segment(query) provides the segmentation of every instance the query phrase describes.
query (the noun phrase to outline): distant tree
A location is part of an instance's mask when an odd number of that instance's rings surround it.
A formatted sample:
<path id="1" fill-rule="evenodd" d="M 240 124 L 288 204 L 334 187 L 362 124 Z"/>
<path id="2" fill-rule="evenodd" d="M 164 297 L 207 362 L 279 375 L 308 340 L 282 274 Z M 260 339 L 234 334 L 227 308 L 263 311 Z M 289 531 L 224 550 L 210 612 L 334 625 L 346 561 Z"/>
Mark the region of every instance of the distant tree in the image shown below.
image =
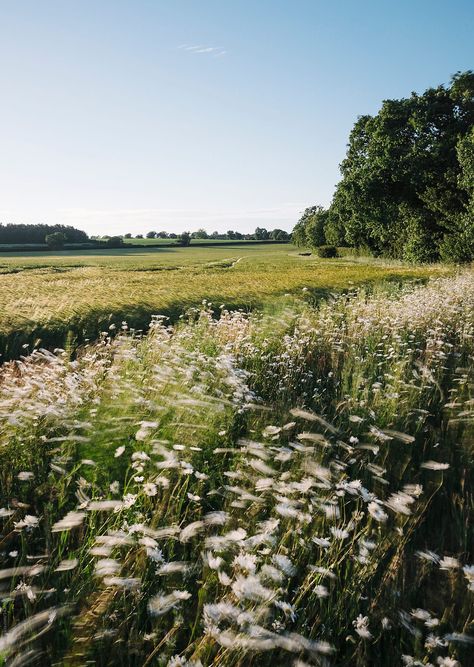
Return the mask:
<path id="1" fill-rule="evenodd" d="M 106 243 L 108 247 L 115 248 L 121 247 L 123 244 L 123 240 L 121 236 L 110 236 L 112 237 L 108 237 Z"/>
<path id="2" fill-rule="evenodd" d="M 280 229 L 275 229 L 270 232 L 270 238 L 273 240 L 289 240 L 289 236 L 288 232 L 285 231 Z"/>
<path id="3" fill-rule="evenodd" d="M 143 234 L 138 234 L 134 237 L 137 239 L 143 239 Z"/>
<path id="4" fill-rule="evenodd" d="M 70 226 L 61 225 L 33 224 L 0 224 L 0 244 L 44 244 L 46 236 L 55 233 L 63 233 L 66 243 L 86 243 L 89 239 L 88 235 L 83 231 Z"/>
<path id="5" fill-rule="evenodd" d="M 66 236 L 61 232 L 54 232 L 46 235 L 44 240 L 50 249 L 58 250 L 63 248 L 66 241 Z"/>
<path id="6" fill-rule="evenodd" d="M 235 233 L 236 235 L 235 231 L 231 230 L 230 230 L 226 232 L 226 238 L 229 240 L 233 240 L 236 238 Z"/>
<path id="7" fill-rule="evenodd" d="M 164 239 L 168 238 L 169 236 L 167 232 L 165 231 L 161 231 L 157 233 L 157 237 Z"/>
<path id="8" fill-rule="evenodd" d="M 214 231 L 213 233 L 212 231 L 211 238 L 216 239 L 220 238 L 219 237 L 219 233 L 216 231 Z"/>
<path id="9" fill-rule="evenodd" d="M 208 237 L 208 235 L 205 229 L 201 228 L 191 234 L 191 237 L 195 239 L 207 239 Z"/>
<path id="10" fill-rule="evenodd" d="M 147 231 L 146 237 L 147 239 L 151 239 L 156 238 L 156 232 L 154 231 L 149 231 L 148 233 Z"/>
<path id="11" fill-rule="evenodd" d="M 268 240 L 269 236 L 269 232 L 264 228 L 257 227 L 254 233 L 255 239 L 260 240 Z"/>
<path id="12" fill-rule="evenodd" d="M 186 231 L 179 235 L 178 239 L 179 245 L 180 245 L 184 247 L 189 246 L 191 242 L 191 234 Z"/>
<path id="13" fill-rule="evenodd" d="M 133 238 L 132 237 L 132 234 L 130 233 L 126 233 L 125 235 L 124 233 L 124 238 L 129 239 Z"/>
<path id="14" fill-rule="evenodd" d="M 176 233 L 169 233 L 168 237 L 171 239 L 177 239 L 178 237 Z"/>

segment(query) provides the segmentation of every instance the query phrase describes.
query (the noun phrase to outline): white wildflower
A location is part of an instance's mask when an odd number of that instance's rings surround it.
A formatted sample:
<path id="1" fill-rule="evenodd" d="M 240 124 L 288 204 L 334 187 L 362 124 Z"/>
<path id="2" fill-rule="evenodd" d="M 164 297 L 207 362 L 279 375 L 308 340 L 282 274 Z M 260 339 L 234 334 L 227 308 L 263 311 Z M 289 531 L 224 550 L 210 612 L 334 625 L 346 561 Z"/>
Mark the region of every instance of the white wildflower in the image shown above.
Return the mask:
<path id="1" fill-rule="evenodd" d="M 352 622 L 356 632 L 359 636 L 365 639 L 371 639 L 372 635 L 368 628 L 369 620 L 367 616 L 363 616 L 360 613 L 357 618 Z"/>
<path id="2" fill-rule="evenodd" d="M 372 501 L 368 505 L 368 509 L 369 513 L 376 521 L 380 522 L 384 522 L 388 519 L 388 515 L 381 507 L 377 502 Z"/>
<path id="3" fill-rule="evenodd" d="M 26 514 L 24 519 L 14 523 L 15 530 L 20 531 L 24 528 L 28 530 L 32 530 L 37 527 L 38 527 L 39 523 L 39 518 L 33 515 Z"/>

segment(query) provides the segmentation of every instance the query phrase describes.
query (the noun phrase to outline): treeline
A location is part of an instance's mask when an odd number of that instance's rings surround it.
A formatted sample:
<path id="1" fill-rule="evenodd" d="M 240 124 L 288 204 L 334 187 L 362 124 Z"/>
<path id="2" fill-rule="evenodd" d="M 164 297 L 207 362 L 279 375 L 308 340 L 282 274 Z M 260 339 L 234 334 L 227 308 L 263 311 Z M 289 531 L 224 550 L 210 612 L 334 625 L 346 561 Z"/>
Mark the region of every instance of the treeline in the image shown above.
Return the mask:
<path id="1" fill-rule="evenodd" d="M 183 232 L 191 239 L 228 240 L 273 240 L 290 241 L 291 235 L 287 232 L 280 229 L 268 230 L 262 227 L 257 227 L 254 233 L 241 233 L 237 231 L 230 230 L 224 233 L 220 233 L 216 231 L 209 234 L 205 229 L 201 228 L 193 232 Z M 150 231 L 144 236 L 148 239 L 164 239 L 179 240 L 183 234 L 170 233 L 163 231 L 158 232 L 154 231 Z M 128 233 L 123 236 L 124 240 L 133 238 L 140 239 L 144 238 L 143 234 L 138 234 L 133 237 L 132 233 Z"/>
<path id="2" fill-rule="evenodd" d="M 42 224 L 4 224 L 0 223 L 0 244 L 46 244 L 46 237 L 55 234 L 62 234 L 66 243 L 83 243 L 89 240 L 88 235 L 83 231 L 70 226 L 58 224 L 54 225 Z"/>
<path id="3" fill-rule="evenodd" d="M 412 261 L 447 261 L 462 262 L 474 260 L 474 72 L 468 71 L 453 76 L 450 85 L 427 89 L 421 96 L 415 93 L 405 99 L 384 101 L 378 115 L 359 117 L 350 135 L 347 153 L 341 165 L 341 177 L 329 209 L 316 206 L 307 209 L 293 231 L 293 243 L 304 246 L 347 245 L 365 249 L 373 254 Z"/>

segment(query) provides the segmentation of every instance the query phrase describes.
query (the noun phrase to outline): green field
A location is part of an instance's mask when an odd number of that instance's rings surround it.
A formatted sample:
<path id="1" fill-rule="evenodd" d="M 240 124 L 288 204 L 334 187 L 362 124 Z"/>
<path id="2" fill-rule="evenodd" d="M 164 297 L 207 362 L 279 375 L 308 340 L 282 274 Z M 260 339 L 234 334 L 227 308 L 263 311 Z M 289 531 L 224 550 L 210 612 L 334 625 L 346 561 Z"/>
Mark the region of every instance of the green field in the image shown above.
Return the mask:
<path id="1" fill-rule="evenodd" d="M 93 250 L 85 252 L 63 251 L 55 253 L 28 252 L 0 255 L 0 352 L 6 359 L 17 356 L 25 344 L 51 347 L 77 344 L 87 339 L 94 339 L 112 324 L 120 326 L 123 319 L 132 327 L 144 329 L 148 326 L 152 315 L 163 314 L 175 319 L 187 308 L 206 299 L 215 304 L 250 309 L 289 294 L 300 294 L 303 288 L 308 289 L 308 296 L 326 294 L 330 291 L 383 280 L 422 279 L 449 271 L 441 266 L 418 267 L 350 257 L 333 260 L 321 260 L 314 256 L 301 256 L 293 246 L 288 244 L 248 245 L 244 243 L 238 245 L 211 247 L 170 247 L 143 249 Z"/>

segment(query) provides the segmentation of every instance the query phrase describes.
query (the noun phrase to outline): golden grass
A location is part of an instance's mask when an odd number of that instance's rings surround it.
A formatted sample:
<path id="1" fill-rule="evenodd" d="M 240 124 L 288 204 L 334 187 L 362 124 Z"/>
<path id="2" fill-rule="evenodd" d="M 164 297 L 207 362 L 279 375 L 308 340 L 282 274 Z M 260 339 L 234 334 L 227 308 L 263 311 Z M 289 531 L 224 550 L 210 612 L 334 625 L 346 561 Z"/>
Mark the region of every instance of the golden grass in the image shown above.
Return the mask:
<path id="1" fill-rule="evenodd" d="M 12 348 L 12 339 L 23 342 L 39 336 L 43 345 L 53 344 L 60 345 L 68 331 L 75 335 L 96 337 L 101 328 L 125 318 L 131 326 L 146 327 L 152 314 L 163 313 L 176 316 L 184 309 L 205 299 L 212 301 L 217 306 L 223 303 L 232 307 L 252 308 L 274 297 L 306 288 L 319 291 L 344 288 L 385 279 L 425 278 L 447 272 L 446 266 L 412 267 L 401 264 L 351 258 L 328 260 L 300 256 L 292 245 L 243 246 L 204 248 L 94 251 L 83 255 L 70 252 L 51 254 L 27 253 L 0 257 L 0 336 L 4 342 L 0 346 L 0 352 L 11 356 L 18 352 Z"/>

